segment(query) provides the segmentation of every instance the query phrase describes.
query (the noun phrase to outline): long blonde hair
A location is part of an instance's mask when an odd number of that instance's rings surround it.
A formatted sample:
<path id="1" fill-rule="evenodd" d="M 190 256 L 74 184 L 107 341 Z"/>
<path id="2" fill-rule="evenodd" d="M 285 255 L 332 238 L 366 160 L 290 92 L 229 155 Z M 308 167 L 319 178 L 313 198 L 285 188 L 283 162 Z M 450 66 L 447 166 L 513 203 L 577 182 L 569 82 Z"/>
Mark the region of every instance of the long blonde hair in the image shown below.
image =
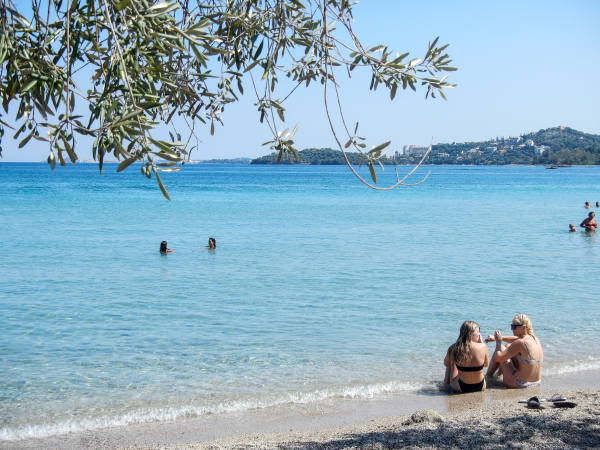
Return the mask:
<path id="1" fill-rule="evenodd" d="M 519 314 L 519 315 L 514 316 L 513 321 L 517 321 L 520 324 L 525 326 L 526 330 L 526 334 L 533 336 L 534 336 L 534 332 L 531 321 L 527 315 L 523 314 Z"/>
<path id="2" fill-rule="evenodd" d="M 459 365 L 469 361 L 471 357 L 471 348 L 470 344 L 473 333 L 479 329 L 478 324 L 472 321 L 465 321 L 461 326 L 459 336 L 457 340 L 450 348 L 450 354 L 454 363 Z"/>

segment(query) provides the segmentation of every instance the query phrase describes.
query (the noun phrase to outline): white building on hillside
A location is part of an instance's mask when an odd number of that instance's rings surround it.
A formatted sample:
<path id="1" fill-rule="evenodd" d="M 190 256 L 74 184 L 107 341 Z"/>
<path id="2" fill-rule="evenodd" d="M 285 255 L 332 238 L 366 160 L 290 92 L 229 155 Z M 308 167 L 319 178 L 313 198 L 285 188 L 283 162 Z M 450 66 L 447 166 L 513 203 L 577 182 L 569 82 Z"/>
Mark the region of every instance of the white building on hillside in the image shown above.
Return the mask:
<path id="1" fill-rule="evenodd" d="M 408 145 L 403 147 L 403 154 L 406 155 L 423 155 L 428 151 L 428 147 L 420 147 L 416 145 Z"/>

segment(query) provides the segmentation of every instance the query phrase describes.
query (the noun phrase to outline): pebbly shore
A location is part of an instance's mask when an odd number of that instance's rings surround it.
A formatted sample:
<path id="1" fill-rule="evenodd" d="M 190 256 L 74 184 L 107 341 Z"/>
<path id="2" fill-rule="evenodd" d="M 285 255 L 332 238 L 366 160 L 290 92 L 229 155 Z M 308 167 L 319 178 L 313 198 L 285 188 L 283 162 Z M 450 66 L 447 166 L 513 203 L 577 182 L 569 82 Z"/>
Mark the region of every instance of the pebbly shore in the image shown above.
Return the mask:
<path id="1" fill-rule="evenodd" d="M 0 450 L 96 449 L 101 450 L 176 450 L 280 449 L 284 450 L 313 449 L 462 448 L 542 448 L 546 449 L 600 448 L 600 370 L 589 370 L 545 377 L 541 387 L 521 390 L 506 389 L 492 383 L 484 393 L 454 394 L 447 389 L 408 394 L 396 394 L 359 399 L 333 399 L 313 403 L 281 405 L 277 407 L 195 417 L 171 421 L 139 423 L 121 427 L 109 427 L 17 441 L 0 441 Z M 532 396 L 543 398 L 564 396 L 578 405 L 572 409 L 558 409 L 547 403 L 540 409 L 531 409 L 518 401 Z"/>
<path id="2" fill-rule="evenodd" d="M 469 407 L 458 412 L 444 414 L 431 410 L 420 410 L 411 415 L 387 417 L 357 424 L 324 429 L 305 430 L 294 432 L 246 434 L 195 444 L 136 447 L 128 447 L 127 450 L 188 450 L 279 449 L 283 450 L 312 449 L 318 450 L 353 449 L 439 448 L 452 449 L 479 448 L 484 449 L 524 448 L 549 449 L 600 448 L 600 390 L 556 391 L 554 395 L 566 397 L 578 405 L 571 409 L 556 408 L 550 403 L 542 403 L 542 408 L 534 409 L 520 403 L 513 397 Z"/>

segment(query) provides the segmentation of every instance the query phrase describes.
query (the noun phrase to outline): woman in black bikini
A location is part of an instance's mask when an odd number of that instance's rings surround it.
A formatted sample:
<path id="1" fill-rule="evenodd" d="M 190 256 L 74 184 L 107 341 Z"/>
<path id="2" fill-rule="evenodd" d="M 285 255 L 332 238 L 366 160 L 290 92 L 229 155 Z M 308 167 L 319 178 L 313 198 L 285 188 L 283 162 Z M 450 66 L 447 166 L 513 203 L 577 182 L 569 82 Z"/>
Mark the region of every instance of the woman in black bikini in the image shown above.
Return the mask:
<path id="1" fill-rule="evenodd" d="M 486 389 L 486 385 L 483 373 L 483 368 L 489 366 L 489 359 L 486 345 L 482 343 L 479 326 L 474 322 L 470 321 L 466 321 L 461 325 L 459 337 L 456 342 L 449 347 L 444 362 L 446 369 L 444 384 L 450 385 L 455 392 L 462 393 L 482 391 Z"/>

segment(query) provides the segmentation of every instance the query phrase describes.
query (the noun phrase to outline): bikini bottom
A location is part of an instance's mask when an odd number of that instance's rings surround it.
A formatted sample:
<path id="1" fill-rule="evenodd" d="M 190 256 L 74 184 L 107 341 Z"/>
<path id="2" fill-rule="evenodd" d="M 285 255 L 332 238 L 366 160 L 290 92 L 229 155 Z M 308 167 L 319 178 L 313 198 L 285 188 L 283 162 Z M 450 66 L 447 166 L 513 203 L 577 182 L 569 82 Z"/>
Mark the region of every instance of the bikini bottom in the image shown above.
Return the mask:
<path id="1" fill-rule="evenodd" d="M 526 382 L 519 379 L 515 374 L 516 370 L 513 373 L 514 378 L 516 383 L 516 388 L 520 389 L 525 388 L 533 387 L 542 385 L 541 384 L 541 379 L 535 382 Z"/>
<path id="2" fill-rule="evenodd" d="M 485 380 L 483 379 L 478 383 L 470 384 L 464 383 L 459 377 L 458 382 L 462 393 L 476 392 L 483 391 L 484 384 Z"/>

